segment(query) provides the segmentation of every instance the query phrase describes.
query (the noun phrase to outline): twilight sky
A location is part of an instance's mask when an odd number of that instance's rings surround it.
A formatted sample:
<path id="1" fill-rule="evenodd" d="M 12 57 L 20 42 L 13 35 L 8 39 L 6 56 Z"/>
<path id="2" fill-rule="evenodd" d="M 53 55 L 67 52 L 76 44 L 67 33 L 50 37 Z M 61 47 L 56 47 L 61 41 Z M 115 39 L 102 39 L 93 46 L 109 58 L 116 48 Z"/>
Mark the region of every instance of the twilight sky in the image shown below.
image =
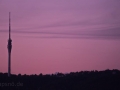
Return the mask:
<path id="1" fill-rule="evenodd" d="M 41 73 L 45 74 L 49 74 L 57 72 L 61 72 L 65 73 L 72 72 L 87 70 L 95 70 L 116 69 L 120 69 L 120 0 L 0 0 L 0 72 L 7 72 L 7 68 L 8 62 L 7 58 L 8 56 L 7 48 L 8 32 L 8 18 L 9 10 L 11 13 L 11 22 L 13 46 L 12 51 L 12 73 L 17 74 L 21 73 L 22 74 L 37 74 Z"/>

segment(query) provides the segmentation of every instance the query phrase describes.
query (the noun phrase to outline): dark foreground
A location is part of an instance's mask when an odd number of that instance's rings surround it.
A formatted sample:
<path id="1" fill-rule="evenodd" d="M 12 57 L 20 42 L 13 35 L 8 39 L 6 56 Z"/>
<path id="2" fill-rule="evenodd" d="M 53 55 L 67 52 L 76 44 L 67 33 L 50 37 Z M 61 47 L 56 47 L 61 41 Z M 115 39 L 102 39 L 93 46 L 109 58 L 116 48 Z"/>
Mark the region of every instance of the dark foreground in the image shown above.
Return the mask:
<path id="1" fill-rule="evenodd" d="M 107 70 L 103 71 L 86 71 L 76 72 L 72 72 L 68 74 L 64 74 L 60 73 L 49 75 L 41 75 L 43 74 L 37 75 L 13 75 L 10 77 L 7 76 L 7 73 L 0 73 L 0 90 L 120 90 L 120 71 L 118 70 Z"/>

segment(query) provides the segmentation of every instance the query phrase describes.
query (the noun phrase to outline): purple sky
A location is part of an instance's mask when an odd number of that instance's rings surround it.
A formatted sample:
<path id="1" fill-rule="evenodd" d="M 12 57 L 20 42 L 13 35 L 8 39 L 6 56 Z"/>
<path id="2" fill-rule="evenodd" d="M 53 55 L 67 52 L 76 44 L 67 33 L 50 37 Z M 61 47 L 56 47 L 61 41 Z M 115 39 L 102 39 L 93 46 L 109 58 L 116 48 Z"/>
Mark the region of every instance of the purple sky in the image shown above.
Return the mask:
<path id="1" fill-rule="evenodd" d="M 26 74 L 37 74 L 41 73 L 45 74 L 49 74 L 57 72 L 61 72 L 65 73 L 68 72 L 72 72 L 84 70 L 95 70 L 116 69 L 120 69 L 120 0 L 0 0 L 0 72 L 7 72 L 7 67 L 8 59 L 7 61 L 8 54 L 7 50 L 8 30 L 8 18 L 9 10 L 11 13 L 12 39 L 13 40 L 12 45 L 13 43 L 12 54 L 12 73 L 19 74 L 17 73 Z"/>

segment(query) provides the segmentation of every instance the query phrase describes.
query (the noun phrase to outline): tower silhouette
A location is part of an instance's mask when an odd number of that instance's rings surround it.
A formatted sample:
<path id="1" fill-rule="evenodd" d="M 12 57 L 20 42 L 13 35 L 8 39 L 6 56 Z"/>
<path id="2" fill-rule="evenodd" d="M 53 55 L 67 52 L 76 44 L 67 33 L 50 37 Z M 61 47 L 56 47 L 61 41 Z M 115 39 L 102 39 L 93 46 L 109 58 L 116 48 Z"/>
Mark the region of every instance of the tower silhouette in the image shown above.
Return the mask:
<path id="1" fill-rule="evenodd" d="M 10 18 L 10 11 L 9 14 L 9 36 L 7 48 L 8 48 L 8 77 L 10 77 L 11 73 L 11 54 L 12 44 L 11 35 L 11 31 Z"/>

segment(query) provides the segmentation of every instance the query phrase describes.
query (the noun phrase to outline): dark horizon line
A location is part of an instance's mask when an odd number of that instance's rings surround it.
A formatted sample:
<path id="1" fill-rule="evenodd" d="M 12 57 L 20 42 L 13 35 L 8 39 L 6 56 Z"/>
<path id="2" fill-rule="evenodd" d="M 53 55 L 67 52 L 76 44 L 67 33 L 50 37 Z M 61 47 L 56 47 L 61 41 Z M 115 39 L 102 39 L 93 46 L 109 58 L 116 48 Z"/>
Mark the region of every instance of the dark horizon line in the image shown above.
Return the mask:
<path id="1" fill-rule="evenodd" d="M 90 72 L 88 73 L 93 72 L 98 72 L 111 71 L 119 71 L 120 73 L 120 69 L 107 69 L 103 70 L 87 70 L 81 71 L 83 70 L 79 71 L 71 72 L 66 73 L 68 72 L 65 73 L 61 72 L 57 72 L 49 74 L 41 74 L 43 73 L 35 74 L 20 74 L 22 73 L 16 74 L 12 74 L 11 72 L 11 75 L 22 75 L 22 76 L 26 75 L 30 76 L 31 75 L 38 75 L 36 76 L 43 75 L 55 75 L 59 74 L 59 73 L 64 75 L 72 73 L 79 73 L 84 72 L 82 73 L 86 72 Z M 9 74 L 7 72 L 3 73 L 4 72 L 0 72 L 0 74 Z"/>

